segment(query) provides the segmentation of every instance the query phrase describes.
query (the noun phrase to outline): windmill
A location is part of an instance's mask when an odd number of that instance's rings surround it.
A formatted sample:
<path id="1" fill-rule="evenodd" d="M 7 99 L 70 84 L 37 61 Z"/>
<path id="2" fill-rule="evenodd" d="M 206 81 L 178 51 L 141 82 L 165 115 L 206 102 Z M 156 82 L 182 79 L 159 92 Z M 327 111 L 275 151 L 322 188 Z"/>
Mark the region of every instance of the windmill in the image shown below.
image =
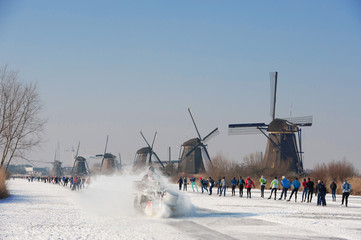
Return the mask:
<path id="1" fill-rule="evenodd" d="M 57 156 L 57 154 L 59 151 L 59 145 L 58 148 L 55 152 L 54 161 L 50 163 L 53 165 L 51 172 L 51 175 L 55 177 L 59 177 L 63 175 L 62 166 L 61 166 L 62 164 L 63 163 L 58 160 L 56 160 Z"/>
<path id="2" fill-rule="evenodd" d="M 264 123 L 229 124 L 229 135 L 243 135 L 261 133 L 268 139 L 264 159 L 265 167 L 273 169 L 281 168 L 298 173 L 303 173 L 303 158 L 301 132 L 301 127 L 312 125 L 312 116 L 289 118 L 275 118 L 276 96 L 278 72 L 270 72 L 271 87 L 271 104 L 270 113 L 272 117 L 272 121 L 268 125 Z"/>
<path id="3" fill-rule="evenodd" d="M 146 167 L 146 166 L 150 166 L 154 165 L 154 161 L 153 163 L 152 158 L 154 155 L 157 160 L 156 164 L 157 163 L 158 163 L 163 167 L 161 168 L 165 168 L 165 167 L 162 162 L 159 158 L 157 154 L 154 152 L 153 148 L 155 140 L 157 136 L 157 131 L 154 135 L 153 140 L 151 146 L 149 143 L 142 133 L 142 131 L 140 131 L 140 133 L 142 137 L 148 146 L 140 149 L 136 152 L 136 155 L 133 164 L 133 168 L 136 169 L 142 169 Z"/>
<path id="4" fill-rule="evenodd" d="M 209 133 L 206 137 L 202 138 L 198 130 L 197 126 L 195 122 L 190 108 L 187 109 L 190 115 L 196 131 L 198 136 L 197 138 L 190 139 L 182 144 L 183 150 L 180 158 L 180 162 L 178 166 L 178 171 L 188 173 L 194 173 L 205 172 L 204 156 L 208 159 L 209 163 L 212 164 L 211 159 L 208 152 L 206 143 L 212 138 L 219 134 L 218 127 Z M 201 154 L 203 150 L 204 154 Z"/>
<path id="5" fill-rule="evenodd" d="M 63 175 L 62 166 L 62 162 L 55 160 L 53 161 L 55 162 L 50 163 L 54 166 L 53 167 L 51 171 L 51 175 L 55 177 L 59 177 Z"/>
<path id="6" fill-rule="evenodd" d="M 96 155 L 97 157 L 99 156 L 103 156 L 100 168 L 100 171 L 101 173 L 110 174 L 114 173 L 117 167 L 116 164 L 116 159 L 115 161 L 116 156 L 110 153 L 108 153 L 106 152 L 108 143 L 108 138 L 109 136 L 107 135 L 106 143 L 104 153 L 103 155 Z"/>
<path id="7" fill-rule="evenodd" d="M 77 151 L 76 153 L 74 162 L 72 170 L 72 176 L 78 176 L 87 175 L 90 173 L 88 165 L 85 158 L 81 156 L 78 156 L 79 146 L 80 148 L 80 143 L 79 141 Z"/>

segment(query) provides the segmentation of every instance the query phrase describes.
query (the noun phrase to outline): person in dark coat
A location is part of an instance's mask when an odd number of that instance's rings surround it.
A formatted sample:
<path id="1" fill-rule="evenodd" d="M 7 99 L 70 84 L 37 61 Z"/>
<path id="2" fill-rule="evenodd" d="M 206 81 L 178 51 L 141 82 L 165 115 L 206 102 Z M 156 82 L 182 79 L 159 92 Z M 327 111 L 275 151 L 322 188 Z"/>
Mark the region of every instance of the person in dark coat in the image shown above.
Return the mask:
<path id="1" fill-rule="evenodd" d="M 221 179 L 220 177 L 217 183 L 217 195 L 219 195 L 221 191 Z"/>
<path id="2" fill-rule="evenodd" d="M 239 191 L 239 197 L 243 197 L 243 190 L 245 183 L 241 176 L 240 176 L 238 181 Z"/>
<path id="3" fill-rule="evenodd" d="M 213 180 L 210 176 L 208 181 L 210 186 L 209 187 L 209 195 L 212 195 L 212 190 L 215 184 L 214 180 Z"/>
<path id="4" fill-rule="evenodd" d="M 320 199 L 318 196 L 319 188 L 320 188 L 321 180 L 318 180 L 315 188 L 315 196 L 317 199 L 317 205 L 320 205 L 321 204 Z"/>
<path id="5" fill-rule="evenodd" d="M 183 191 L 187 191 L 187 189 L 188 181 L 186 175 L 183 180 Z"/>
<path id="6" fill-rule="evenodd" d="M 207 181 L 204 179 L 200 178 L 200 181 L 202 193 L 204 192 L 205 189 L 208 193 L 207 185 Z"/>
<path id="7" fill-rule="evenodd" d="M 333 179 L 330 185 L 330 187 L 332 195 L 332 201 L 336 201 L 336 195 L 337 185 L 335 181 Z"/>
<path id="8" fill-rule="evenodd" d="M 306 185 L 308 189 L 307 203 L 310 203 L 312 201 L 312 197 L 314 190 L 314 182 L 310 180 L 312 179 L 308 178 L 308 182 L 307 180 Z"/>
<path id="9" fill-rule="evenodd" d="M 179 190 L 183 190 L 182 189 L 183 180 L 181 176 L 177 182 L 179 185 Z"/>
<path id="10" fill-rule="evenodd" d="M 318 191 L 317 199 L 318 197 L 317 204 L 318 206 L 322 204 L 322 206 L 326 206 L 326 202 L 325 198 L 327 189 L 326 188 L 326 187 L 323 182 L 324 181 L 320 181 L 319 185 L 318 183 L 318 188 L 317 193 Z"/>
<path id="11" fill-rule="evenodd" d="M 232 190 L 232 196 L 235 196 L 235 191 L 237 184 L 238 181 L 237 181 L 235 177 L 231 180 Z"/>

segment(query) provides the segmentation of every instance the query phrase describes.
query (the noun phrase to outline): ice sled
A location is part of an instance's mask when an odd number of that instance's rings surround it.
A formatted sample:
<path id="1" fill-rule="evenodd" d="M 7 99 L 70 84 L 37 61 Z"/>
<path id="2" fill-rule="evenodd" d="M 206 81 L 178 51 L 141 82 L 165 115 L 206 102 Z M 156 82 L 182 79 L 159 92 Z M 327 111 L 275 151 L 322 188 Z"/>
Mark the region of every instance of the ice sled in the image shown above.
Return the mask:
<path id="1" fill-rule="evenodd" d="M 144 180 L 135 182 L 135 188 L 134 207 L 142 213 L 148 216 L 152 216 L 171 217 L 175 212 L 177 205 L 178 198 L 178 194 L 162 185 L 159 181 L 146 179 L 148 180 Z"/>

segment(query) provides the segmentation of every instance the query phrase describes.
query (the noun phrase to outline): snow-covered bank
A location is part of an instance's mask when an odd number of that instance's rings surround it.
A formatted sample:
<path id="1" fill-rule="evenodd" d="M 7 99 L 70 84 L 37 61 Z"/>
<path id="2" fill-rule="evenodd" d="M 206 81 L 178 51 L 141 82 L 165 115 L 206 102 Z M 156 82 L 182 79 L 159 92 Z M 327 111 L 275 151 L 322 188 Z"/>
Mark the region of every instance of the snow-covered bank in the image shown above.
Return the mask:
<path id="1" fill-rule="evenodd" d="M 361 239 L 361 197 L 351 196 L 349 200 L 349 208 L 340 207 L 340 195 L 335 203 L 327 196 L 327 207 L 317 207 L 315 203 L 311 204 L 269 200 L 258 197 L 260 192 L 254 189 L 252 199 L 233 197 L 227 192 L 228 196 L 222 197 L 189 191 L 185 194 L 191 201 L 194 207 L 190 213 L 184 217 L 163 219 L 146 217 L 138 214 L 132 209 L 132 197 L 129 193 L 131 187 L 129 182 L 114 177 L 98 179 L 87 189 L 80 191 L 74 191 L 52 184 L 37 182 L 30 183 L 24 180 L 17 179 L 8 181 L 8 186 L 12 196 L 5 200 L 0 200 L 0 239 L 162 239 L 292 239 Z"/>

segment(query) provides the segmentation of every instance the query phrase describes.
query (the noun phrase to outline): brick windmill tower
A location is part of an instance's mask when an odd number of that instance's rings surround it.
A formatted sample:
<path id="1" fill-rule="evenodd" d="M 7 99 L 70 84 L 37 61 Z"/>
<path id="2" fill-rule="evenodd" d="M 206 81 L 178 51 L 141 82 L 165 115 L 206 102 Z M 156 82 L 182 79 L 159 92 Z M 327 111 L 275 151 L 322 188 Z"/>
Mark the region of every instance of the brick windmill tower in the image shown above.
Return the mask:
<path id="1" fill-rule="evenodd" d="M 72 176 L 82 176 L 90 174 L 89 168 L 87 162 L 85 158 L 81 156 L 78 156 L 79 146 L 80 148 L 80 143 L 79 141 L 77 151 L 76 153 L 74 162 L 72 170 Z"/>
<path id="2" fill-rule="evenodd" d="M 107 135 L 105 147 L 104 154 L 100 155 L 95 155 L 98 157 L 102 157 L 102 160 L 100 168 L 100 172 L 103 174 L 113 174 L 118 169 L 117 165 L 116 156 L 110 153 L 107 153 L 107 148 L 109 135 Z"/>
<path id="3" fill-rule="evenodd" d="M 203 138 L 201 136 L 199 132 L 196 124 L 193 117 L 192 112 L 190 108 L 187 109 L 190 115 L 196 131 L 198 136 L 187 141 L 182 144 L 183 150 L 180 158 L 180 162 L 178 166 L 178 171 L 185 173 L 191 173 L 193 174 L 203 172 L 205 171 L 205 165 L 208 161 L 211 165 L 212 164 L 210 156 L 208 152 L 206 143 L 212 138 L 219 134 L 218 128 L 216 128 Z"/>
<path id="4" fill-rule="evenodd" d="M 153 140 L 151 146 L 141 131 L 140 133 L 142 137 L 147 145 L 147 147 L 144 147 L 140 149 L 136 152 L 135 158 L 133 164 L 133 169 L 136 170 L 140 170 L 145 169 L 150 166 L 159 166 L 159 165 L 164 169 L 165 167 L 163 163 L 153 149 L 154 143 L 157 136 L 157 131 L 154 135 Z M 157 161 L 153 161 L 153 156 L 154 156 Z"/>

